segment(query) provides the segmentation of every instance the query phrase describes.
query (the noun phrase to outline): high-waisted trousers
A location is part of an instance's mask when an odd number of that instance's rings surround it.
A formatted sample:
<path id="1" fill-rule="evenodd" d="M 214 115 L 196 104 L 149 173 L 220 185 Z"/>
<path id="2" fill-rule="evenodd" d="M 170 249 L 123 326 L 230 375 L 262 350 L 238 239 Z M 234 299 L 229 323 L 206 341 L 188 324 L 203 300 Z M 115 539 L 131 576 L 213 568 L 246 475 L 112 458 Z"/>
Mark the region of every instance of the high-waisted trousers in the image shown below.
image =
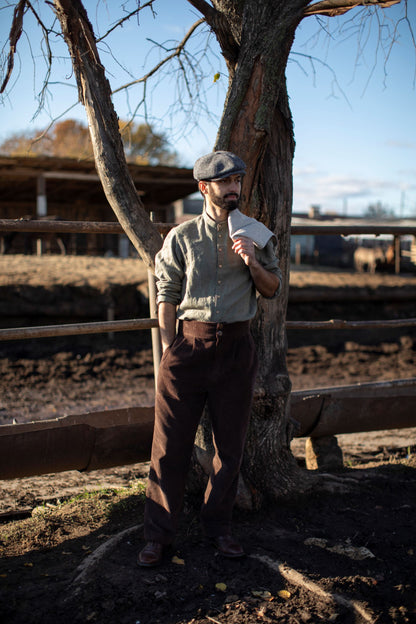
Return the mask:
<path id="1" fill-rule="evenodd" d="M 212 537 L 228 534 L 231 529 L 231 518 L 237 492 L 238 476 L 242 460 L 257 370 L 257 357 L 248 321 L 233 323 L 209 323 L 193 321 L 181 321 L 174 342 L 164 351 L 160 364 L 155 403 L 155 420 L 150 469 L 146 497 L 144 532 L 146 540 L 169 544 L 173 541 L 182 504 L 197 428 L 206 403 L 212 427 L 215 455 L 201 510 L 201 522 L 206 535 Z"/>

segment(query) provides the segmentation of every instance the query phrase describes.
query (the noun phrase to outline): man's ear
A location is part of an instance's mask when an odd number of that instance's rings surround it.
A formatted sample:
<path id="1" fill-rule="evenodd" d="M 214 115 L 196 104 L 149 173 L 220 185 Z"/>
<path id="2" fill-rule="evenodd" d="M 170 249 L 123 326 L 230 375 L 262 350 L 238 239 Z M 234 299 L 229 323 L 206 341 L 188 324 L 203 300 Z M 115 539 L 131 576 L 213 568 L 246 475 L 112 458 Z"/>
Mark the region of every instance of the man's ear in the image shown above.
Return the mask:
<path id="1" fill-rule="evenodd" d="M 205 181 L 199 181 L 198 185 L 199 187 L 200 192 L 204 195 L 207 193 L 207 182 Z"/>

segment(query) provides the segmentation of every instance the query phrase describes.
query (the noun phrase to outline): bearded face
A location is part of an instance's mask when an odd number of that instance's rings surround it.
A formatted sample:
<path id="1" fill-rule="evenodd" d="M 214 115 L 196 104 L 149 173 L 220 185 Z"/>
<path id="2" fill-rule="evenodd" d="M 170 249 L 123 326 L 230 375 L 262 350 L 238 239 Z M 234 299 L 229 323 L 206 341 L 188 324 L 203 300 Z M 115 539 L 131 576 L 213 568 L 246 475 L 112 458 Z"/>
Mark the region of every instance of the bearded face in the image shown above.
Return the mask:
<path id="1" fill-rule="evenodd" d="M 238 208 L 240 203 L 240 196 L 241 186 L 240 179 L 237 181 L 230 181 L 230 177 L 216 182 L 212 182 L 207 185 L 207 194 L 211 202 L 216 206 L 229 212 Z"/>

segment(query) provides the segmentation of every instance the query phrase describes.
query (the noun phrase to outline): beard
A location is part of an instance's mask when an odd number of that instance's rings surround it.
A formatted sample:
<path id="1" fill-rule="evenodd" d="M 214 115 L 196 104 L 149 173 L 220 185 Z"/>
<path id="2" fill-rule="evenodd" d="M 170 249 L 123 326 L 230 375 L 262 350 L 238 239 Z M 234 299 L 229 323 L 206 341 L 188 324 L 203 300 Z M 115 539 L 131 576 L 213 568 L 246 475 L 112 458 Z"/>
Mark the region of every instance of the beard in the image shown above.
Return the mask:
<path id="1" fill-rule="evenodd" d="M 234 193 L 223 196 L 217 195 L 213 192 L 210 193 L 210 198 L 213 204 L 220 208 L 230 212 L 238 208 L 240 204 L 240 196 L 236 196 Z"/>

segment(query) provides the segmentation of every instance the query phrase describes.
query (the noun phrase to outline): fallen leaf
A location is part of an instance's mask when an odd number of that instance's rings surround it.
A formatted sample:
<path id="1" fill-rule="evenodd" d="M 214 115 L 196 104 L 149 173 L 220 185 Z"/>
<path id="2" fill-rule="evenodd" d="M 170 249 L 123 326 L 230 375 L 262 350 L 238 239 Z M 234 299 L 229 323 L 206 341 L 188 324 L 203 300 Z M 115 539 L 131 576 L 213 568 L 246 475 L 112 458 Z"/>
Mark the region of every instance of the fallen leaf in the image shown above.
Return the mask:
<path id="1" fill-rule="evenodd" d="M 185 560 L 178 557 L 176 555 L 172 557 L 172 563 L 179 565 L 185 565 Z"/>
<path id="2" fill-rule="evenodd" d="M 216 583 L 215 586 L 216 590 L 220 591 L 225 592 L 227 588 L 227 585 L 225 583 L 219 582 L 220 583 Z"/>
<path id="3" fill-rule="evenodd" d="M 289 591 L 285 590 L 281 590 L 278 592 L 278 596 L 283 599 L 287 600 L 291 597 L 291 593 Z"/>
<path id="4" fill-rule="evenodd" d="M 23 564 L 25 565 L 23 566 L 28 567 L 33 567 L 34 564 L 30 562 L 28 562 Z"/>
<path id="5" fill-rule="evenodd" d="M 252 590 L 251 592 L 253 596 L 261 598 L 266 600 L 271 598 L 272 596 L 271 592 L 267 590 Z"/>

